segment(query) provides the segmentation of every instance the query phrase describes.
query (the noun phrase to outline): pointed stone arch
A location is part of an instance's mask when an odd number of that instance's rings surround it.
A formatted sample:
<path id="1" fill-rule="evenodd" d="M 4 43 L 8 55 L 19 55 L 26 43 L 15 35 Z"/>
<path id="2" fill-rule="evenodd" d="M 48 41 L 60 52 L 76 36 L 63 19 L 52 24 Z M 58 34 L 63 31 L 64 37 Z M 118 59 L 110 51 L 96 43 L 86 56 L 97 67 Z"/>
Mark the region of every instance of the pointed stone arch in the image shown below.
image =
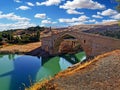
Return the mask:
<path id="1" fill-rule="evenodd" d="M 85 48 L 83 42 L 82 40 L 81 42 L 81 38 L 79 34 L 67 32 L 68 33 L 65 33 L 61 35 L 60 35 L 54 40 L 53 45 L 53 53 L 55 54 L 59 54 L 58 50 L 59 52 L 59 47 L 61 43 L 64 39 L 64 37 L 68 35 L 76 39 L 77 39 L 77 40 L 81 46 L 84 52 L 85 50 Z M 85 52 L 85 53 L 86 53 L 87 52 Z"/>
<path id="2" fill-rule="evenodd" d="M 48 52 L 49 52 L 50 55 L 55 55 L 60 53 L 58 51 L 59 45 L 63 39 L 63 38 L 65 35 L 69 35 L 75 37 L 80 43 L 80 44 L 85 52 L 87 57 L 87 58 L 92 57 L 108 52 L 113 50 L 120 49 L 120 40 L 107 37 L 103 36 L 96 35 L 94 34 L 90 34 L 83 32 L 74 31 L 70 30 L 72 31 L 63 31 L 56 34 L 54 34 L 48 37 L 42 38 L 41 43 L 42 41 L 42 49 L 43 49 Z"/>

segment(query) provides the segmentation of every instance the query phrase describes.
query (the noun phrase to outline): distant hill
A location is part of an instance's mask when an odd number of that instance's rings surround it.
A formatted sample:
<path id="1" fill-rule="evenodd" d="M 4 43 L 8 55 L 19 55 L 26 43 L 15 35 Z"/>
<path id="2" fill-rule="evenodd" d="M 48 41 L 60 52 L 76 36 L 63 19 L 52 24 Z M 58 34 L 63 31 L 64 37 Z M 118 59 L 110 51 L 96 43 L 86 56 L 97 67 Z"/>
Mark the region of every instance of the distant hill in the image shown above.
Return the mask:
<path id="1" fill-rule="evenodd" d="M 74 30 L 78 30 L 81 31 L 94 33 L 95 32 L 101 32 L 107 30 L 120 30 L 120 25 L 119 27 L 118 22 L 107 22 L 109 23 L 97 24 L 89 24 L 77 25 L 68 27 L 68 29 Z"/>
<path id="2" fill-rule="evenodd" d="M 106 36 L 118 39 L 120 39 L 120 24 L 119 26 L 118 22 L 106 22 L 108 23 L 98 24 L 91 24 L 77 25 L 71 26 L 64 28 L 56 28 L 56 30 L 61 31 L 71 30 L 72 32 L 72 30 L 75 31 L 73 30 L 77 31 L 89 33 L 100 35 Z"/>
<path id="3" fill-rule="evenodd" d="M 88 29 L 90 30 L 86 30 L 83 32 L 94 33 L 102 33 L 103 32 L 104 33 L 106 31 L 120 31 L 120 25 L 119 27 L 118 23 L 104 23 L 106 24 L 97 25 L 92 28 Z"/>
<path id="4" fill-rule="evenodd" d="M 51 34 L 51 29 L 53 33 L 56 34 L 62 31 L 70 30 L 83 32 L 95 34 L 100 35 L 111 37 L 115 38 L 120 39 L 120 25 L 119 27 L 118 22 L 108 22 L 110 23 L 97 24 L 93 24 L 77 25 L 67 27 L 59 28 L 54 28 L 42 27 L 38 26 L 34 27 L 30 27 L 26 29 L 19 29 L 9 30 L 1 32 L 0 33 L 0 41 L 10 42 L 14 43 L 23 42 L 31 42 L 38 41 L 38 38 L 36 41 L 36 36 L 38 32 L 38 30 L 41 37 L 52 35 Z"/>
<path id="5" fill-rule="evenodd" d="M 83 32 L 96 34 L 106 36 L 115 38 L 120 39 L 120 24 L 119 26 L 118 22 L 108 22 L 110 23 L 97 24 L 83 25 L 77 25 L 69 27 L 68 28 L 69 30 L 73 30 L 82 31 Z"/>

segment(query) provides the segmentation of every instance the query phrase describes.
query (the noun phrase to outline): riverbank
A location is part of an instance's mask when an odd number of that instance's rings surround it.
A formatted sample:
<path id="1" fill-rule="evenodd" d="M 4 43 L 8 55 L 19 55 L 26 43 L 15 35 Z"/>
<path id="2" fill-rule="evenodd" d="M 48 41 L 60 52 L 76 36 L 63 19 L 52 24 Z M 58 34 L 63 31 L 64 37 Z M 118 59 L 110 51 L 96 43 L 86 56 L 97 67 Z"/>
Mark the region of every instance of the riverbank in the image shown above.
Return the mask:
<path id="1" fill-rule="evenodd" d="M 33 43 L 30 43 L 22 45 L 5 45 L 0 47 L 0 53 L 19 53 L 24 54 L 32 51 L 40 47 L 41 46 L 41 42 L 37 42 Z"/>
<path id="2" fill-rule="evenodd" d="M 38 83 L 32 86 L 29 90 L 41 90 L 41 88 L 45 88 L 45 90 L 94 90 L 120 90 L 120 50 L 116 50 L 102 55 L 97 56 L 95 59 L 89 61 L 82 64 L 81 63 L 77 64 L 70 68 L 69 68 L 66 70 L 57 74 L 55 77 L 50 80 L 45 82 L 45 81 L 41 83 Z"/>

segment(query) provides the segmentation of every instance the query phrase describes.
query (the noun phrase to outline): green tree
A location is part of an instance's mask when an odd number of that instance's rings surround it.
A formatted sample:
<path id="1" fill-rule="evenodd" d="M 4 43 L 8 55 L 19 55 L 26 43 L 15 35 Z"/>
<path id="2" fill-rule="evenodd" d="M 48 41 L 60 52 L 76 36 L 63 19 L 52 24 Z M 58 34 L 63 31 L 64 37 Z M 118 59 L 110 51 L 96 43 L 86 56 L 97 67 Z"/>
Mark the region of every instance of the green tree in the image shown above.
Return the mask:
<path id="1" fill-rule="evenodd" d="M 37 35 L 36 36 L 38 42 L 40 39 L 40 32 L 41 31 L 37 30 Z"/>
<path id="2" fill-rule="evenodd" d="M 0 43 L 2 40 L 2 36 L 0 34 Z"/>
<path id="3" fill-rule="evenodd" d="M 12 40 L 13 42 L 13 36 L 12 32 L 9 32 L 7 36 L 7 38 L 11 44 Z"/>
<path id="4" fill-rule="evenodd" d="M 22 42 L 20 38 L 21 37 L 16 36 L 18 37 L 15 37 L 13 43 L 18 44 L 16 43 L 21 44 Z"/>
<path id="5" fill-rule="evenodd" d="M 21 36 L 22 41 L 21 39 L 22 43 L 29 43 L 30 41 L 30 37 L 32 37 L 28 34 L 26 34 L 24 35 Z"/>

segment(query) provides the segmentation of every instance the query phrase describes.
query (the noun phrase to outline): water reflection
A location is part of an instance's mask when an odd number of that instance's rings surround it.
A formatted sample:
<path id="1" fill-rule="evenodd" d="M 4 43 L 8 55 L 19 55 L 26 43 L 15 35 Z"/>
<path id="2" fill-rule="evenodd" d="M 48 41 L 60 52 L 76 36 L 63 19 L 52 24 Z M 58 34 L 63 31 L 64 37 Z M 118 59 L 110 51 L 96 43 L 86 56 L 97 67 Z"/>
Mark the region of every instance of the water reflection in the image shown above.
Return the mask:
<path id="1" fill-rule="evenodd" d="M 15 54 L 8 54 L 9 61 L 10 60 L 14 60 L 15 56 Z"/>
<path id="2" fill-rule="evenodd" d="M 70 54 L 66 55 L 62 55 L 61 57 L 73 64 L 77 63 L 78 61 L 79 63 L 79 59 L 74 55 Z"/>
<path id="3" fill-rule="evenodd" d="M 9 60 L 13 60 L 15 58 L 15 54 L 9 54 L 7 55 L 9 59 Z M 3 58 L 5 55 L 4 54 L 0 54 L 0 58 Z"/>
<path id="4" fill-rule="evenodd" d="M 4 55 L 0 54 L 0 58 L 3 58 Z"/>
<path id="5" fill-rule="evenodd" d="M 61 69 L 59 62 L 59 57 L 55 56 L 57 57 L 54 57 L 46 59 L 42 59 L 42 66 L 38 73 L 38 75 L 36 79 L 38 81 L 44 78 L 50 78 L 48 77 L 53 76 L 62 70 Z"/>
<path id="6" fill-rule="evenodd" d="M 20 55 L 11 54 L 7 55 L 0 55 L 0 90 L 24 90 L 25 87 L 23 86 L 29 87 L 32 83 L 40 80 L 44 78 L 48 78 L 49 76 L 53 76 L 62 70 L 64 70 L 68 67 L 80 61 L 80 58 L 82 58 L 86 55 L 84 53 L 80 54 L 70 55 L 65 54 L 67 55 L 58 56 L 50 58 L 41 58 L 31 56 L 23 55 L 24 56 Z"/>
<path id="7" fill-rule="evenodd" d="M 69 63 L 71 62 L 65 61 L 67 60 L 61 57 L 59 62 L 61 70 L 64 70 L 73 64 Z"/>
<path id="8" fill-rule="evenodd" d="M 36 77 L 37 72 L 39 69 L 41 65 L 39 64 L 41 64 L 41 60 L 39 60 L 36 56 L 36 58 L 31 56 L 31 57 L 29 56 L 23 56 L 21 57 L 20 57 L 16 59 L 15 59 L 13 63 L 14 63 L 14 70 L 10 71 L 0 75 L 0 78 L 3 77 L 10 75 L 11 77 L 10 87 L 9 90 L 14 90 L 12 89 L 17 90 L 24 90 L 24 84 L 26 87 L 30 86 L 31 83 L 33 83 Z M 11 56 L 10 59 L 11 61 Z M 27 58 L 29 57 L 29 59 Z"/>

